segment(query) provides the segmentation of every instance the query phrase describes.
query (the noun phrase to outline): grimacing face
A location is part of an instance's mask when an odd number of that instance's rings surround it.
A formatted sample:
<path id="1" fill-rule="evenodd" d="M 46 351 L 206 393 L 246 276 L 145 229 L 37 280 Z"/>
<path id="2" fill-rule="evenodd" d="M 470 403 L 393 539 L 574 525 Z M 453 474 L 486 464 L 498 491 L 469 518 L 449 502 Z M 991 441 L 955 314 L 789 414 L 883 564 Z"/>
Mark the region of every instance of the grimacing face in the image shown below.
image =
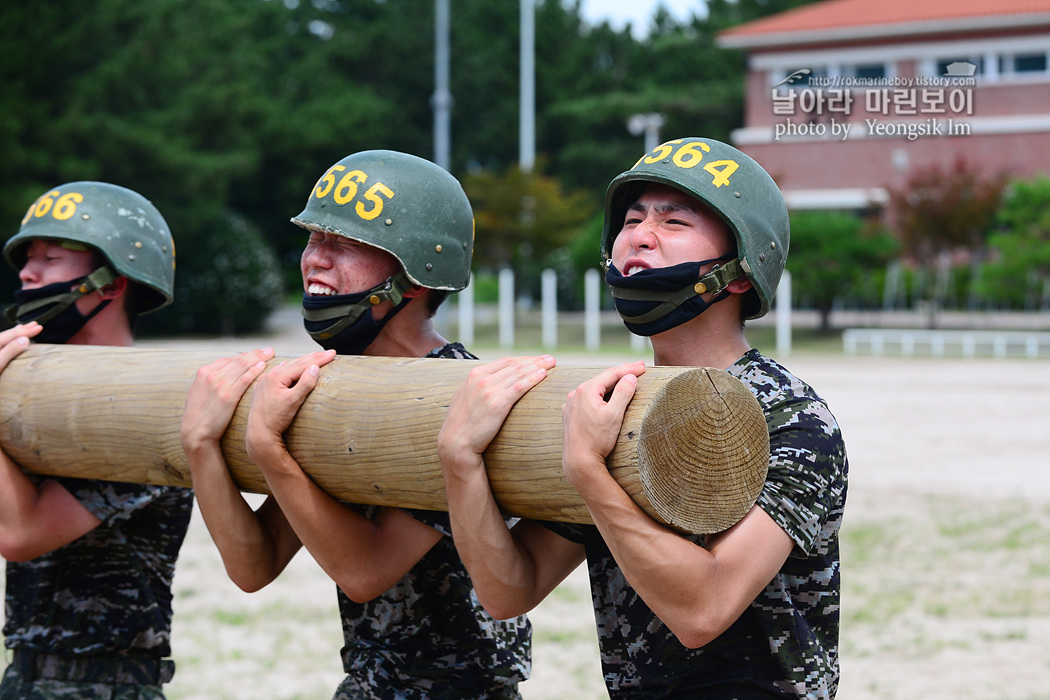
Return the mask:
<path id="1" fill-rule="evenodd" d="M 301 257 L 301 270 L 304 292 L 311 296 L 330 296 L 365 292 L 400 272 L 402 268 L 400 262 L 391 254 L 383 250 L 337 234 L 311 231 Z M 373 308 L 373 315 L 378 321 L 392 305 L 389 301 L 385 302 Z"/>
<path id="2" fill-rule="evenodd" d="M 651 269 L 722 257 L 734 249 L 733 236 L 723 221 L 694 197 L 667 185 L 653 184 L 646 187 L 637 200 L 628 208 L 622 229 L 613 241 L 612 250 L 613 265 L 627 277 L 642 269 Z"/>

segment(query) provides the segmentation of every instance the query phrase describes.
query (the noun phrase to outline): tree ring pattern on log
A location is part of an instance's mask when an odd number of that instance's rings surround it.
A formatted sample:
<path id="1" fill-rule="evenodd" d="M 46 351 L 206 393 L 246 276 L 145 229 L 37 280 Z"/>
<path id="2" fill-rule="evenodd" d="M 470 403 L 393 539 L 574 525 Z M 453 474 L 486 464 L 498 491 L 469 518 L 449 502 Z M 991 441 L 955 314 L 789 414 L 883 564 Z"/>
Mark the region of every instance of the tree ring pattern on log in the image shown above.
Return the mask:
<path id="1" fill-rule="evenodd" d="M 756 398 L 744 384 L 724 371 L 710 368 L 698 368 L 671 378 L 654 397 L 643 417 L 638 444 L 638 469 L 644 493 L 661 519 L 674 528 L 694 534 L 707 534 L 723 531 L 740 520 L 755 503 L 765 481 L 769 458 L 769 436 L 763 412 Z"/>

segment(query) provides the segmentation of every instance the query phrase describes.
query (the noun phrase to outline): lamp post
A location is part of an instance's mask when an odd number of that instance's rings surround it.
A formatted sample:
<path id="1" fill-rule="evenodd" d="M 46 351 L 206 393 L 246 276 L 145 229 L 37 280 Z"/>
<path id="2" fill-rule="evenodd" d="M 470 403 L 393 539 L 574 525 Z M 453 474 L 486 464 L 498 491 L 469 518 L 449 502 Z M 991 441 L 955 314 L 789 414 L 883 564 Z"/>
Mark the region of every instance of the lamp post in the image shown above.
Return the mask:
<path id="1" fill-rule="evenodd" d="M 659 113 L 638 113 L 630 116 L 627 123 L 627 127 L 631 134 L 636 136 L 644 134 L 645 138 L 645 146 L 646 152 L 653 151 L 659 144 L 659 130 L 665 124 L 664 116 Z"/>
<path id="2" fill-rule="evenodd" d="M 534 0 L 520 0 L 520 110 L 519 161 L 521 170 L 526 173 L 532 172 L 535 162 L 535 74 L 534 63 L 535 41 L 535 17 Z"/>
<path id="3" fill-rule="evenodd" d="M 650 152 L 659 145 L 659 130 L 664 124 L 664 116 L 659 113 L 637 113 L 630 116 L 627 122 L 627 127 L 631 134 L 636 136 L 644 134 L 646 153 Z M 631 348 L 637 352 L 645 350 L 651 347 L 649 338 L 631 333 Z"/>
<path id="4" fill-rule="evenodd" d="M 449 87 L 449 0 L 435 0 L 435 91 L 432 98 L 432 106 L 434 113 L 434 163 L 449 171 L 450 163 L 450 114 L 453 100 Z"/>

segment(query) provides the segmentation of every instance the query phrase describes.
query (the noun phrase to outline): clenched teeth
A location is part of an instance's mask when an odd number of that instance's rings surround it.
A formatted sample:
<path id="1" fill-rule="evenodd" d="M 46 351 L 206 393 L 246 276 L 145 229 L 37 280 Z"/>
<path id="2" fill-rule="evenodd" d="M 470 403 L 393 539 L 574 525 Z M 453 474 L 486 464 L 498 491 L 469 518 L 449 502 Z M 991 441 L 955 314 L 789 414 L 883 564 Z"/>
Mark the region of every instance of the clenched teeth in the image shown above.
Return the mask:
<path id="1" fill-rule="evenodd" d="M 313 295 L 333 295 L 337 294 L 335 290 L 327 286 L 319 284 L 310 284 L 308 287 L 308 294 Z"/>

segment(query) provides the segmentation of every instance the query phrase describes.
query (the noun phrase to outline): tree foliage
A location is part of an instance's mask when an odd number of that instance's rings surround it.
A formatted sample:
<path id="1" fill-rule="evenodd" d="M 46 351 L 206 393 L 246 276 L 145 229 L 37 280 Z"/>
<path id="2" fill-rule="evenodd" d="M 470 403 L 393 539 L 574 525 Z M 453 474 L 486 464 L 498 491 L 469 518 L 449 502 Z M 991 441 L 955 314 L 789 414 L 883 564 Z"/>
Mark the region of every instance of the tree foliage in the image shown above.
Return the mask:
<path id="1" fill-rule="evenodd" d="M 1050 177 L 1043 175 L 1030 180 L 1013 182 L 1006 188 L 1002 206 L 997 217 L 998 230 L 990 236 L 988 243 L 992 253 L 985 269 L 981 286 L 983 293 L 992 298 L 1004 301 L 1018 308 L 1045 308 L 1050 301 L 1047 296 L 1050 285 Z"/>
<path id="2" fill-rule="evenodd" d="M 882 269 L 899 251 L 898 241 L 879 225 L 867 222 L 853 214 L 829 211 L 800 211 L 791 214 L 791 244 L 787 267 L 792 277 L 792 290 L 795 295 L 804 299 L 821 313 L 821 330 L 829 330 L 831 313 L 837 302 L 863 298 L 870 285 L 865 284 L 868 278 Z"/>
<path id="3" fill-rule="evenodd" d="M 1006 178 L 1002 175 L 984 177 L 960 156 L 949 169 L 934 165 L 916 168 L 903 187 L 890 191 L 890 206 L 895 229 L 904 247 L 904 252 L 923 265 L 931 264 L 940 254 L 962 249 L 977 251 L 983 249 L 992 230 Z"/>
<path id="4" fill-rule="evenodd" d="M 298 286 L 297 261 L 303 238 L 288 220 L 301 211 L 313 183 L 327 167 L 352 151 L 385 147 L 430 158 L 433 152 L 434 0 L 101 0 L 88 4 L 66 0 L 42 0 L 32 3 L 0 2 L 0 151 L 0 214 L 10 237 L 27 206 L 48 187 L 73 180 L 98 179 L 130 187 L 155 202 L 171 226 L 179 252 L 175 308 L 162 311 L 146 325 L 173 330 L 253 330 L 283 294 L 266 261 L 275 256 L 287 286 Z M 657 111 L 665 114 L 664 136 L 704 135 L 724 139 L 741 123 L 744 55 L 716 48 L 713 36 L 720 28 L 794 5 L 797 1 L 715 0 L 707 15 L 678 23 L 665 12 L 655 15 L 649 38 L 638 40 L 626 29 L 586 25 L 578 1 L 538 0 L 536 8 L 536 144 L 543 175 L 559 186 L 533 195 L 558 214 L 537 213 L 537 219 L 562 217 L 559 237 L 531 240 L 534 251 L 567 244 L 579 223 L 563 214 L 577 206 L 579 191 L 599 206 L 608 181 L 640 156 L 643 140 L 625 128 L 632 113 Z M 508 179 L 518 157 L 519 3 L 457 0 L 451 4 L 452 172 L 462 179 L 479 169 Z M 198 310 L 191 285 L 209 277 L 225 254 L 248 256 L 254 262 L 243 269 L 257 295 L 247 302 L 222 285 L 211 293 L 217 308 L 208 314 Z M 494 232 L 508 248 L 485 255 L 514 260 L 522 241 Z M 7 297 L 18 282 L 9 274 L 0 289 Z M 478 210 L 490 219 L 512 220 L 506 212 L 493 214 Z M 547 236 L 541 226 L 527 235 Z M 256 256 L 259 245 L 273 250 Z"/>
<path id="5" fill-rule="evenodd" d="M 553 178 L 534 173 L 526 173 L 514 166 L 501 174 L 485 170 L 469 173 L 463 180 L 464 188 L 475 209 L 477 237 L 474 256 L 475 266 L 496 269 L 503 266 L 519 267 L 531 260 L 541 260 L 551 252 L 569 245 L 571 234 L 593 215 L 595 205 L 585 193 L 565 194 L 559 182 Z"/>
<path id="6" fill-rule="evenodd" d="M 936 164 L 916 169 L 902 188 L 890 190 L 890 211 L 894 229 L 902 243 L 903 251 L 918 267 L 919 279 L 933 281 L 921 288 L 929 313 L 929 325 L 934 328 L 952 277 L 952 255 L 963 254 L 971 265 L 978 266 L 985 256 L 988 240 L 993 230 L 1006 178 L 1003 174 L 984 176 L 960 155 L 949 168 L 944 168 Z"/>

